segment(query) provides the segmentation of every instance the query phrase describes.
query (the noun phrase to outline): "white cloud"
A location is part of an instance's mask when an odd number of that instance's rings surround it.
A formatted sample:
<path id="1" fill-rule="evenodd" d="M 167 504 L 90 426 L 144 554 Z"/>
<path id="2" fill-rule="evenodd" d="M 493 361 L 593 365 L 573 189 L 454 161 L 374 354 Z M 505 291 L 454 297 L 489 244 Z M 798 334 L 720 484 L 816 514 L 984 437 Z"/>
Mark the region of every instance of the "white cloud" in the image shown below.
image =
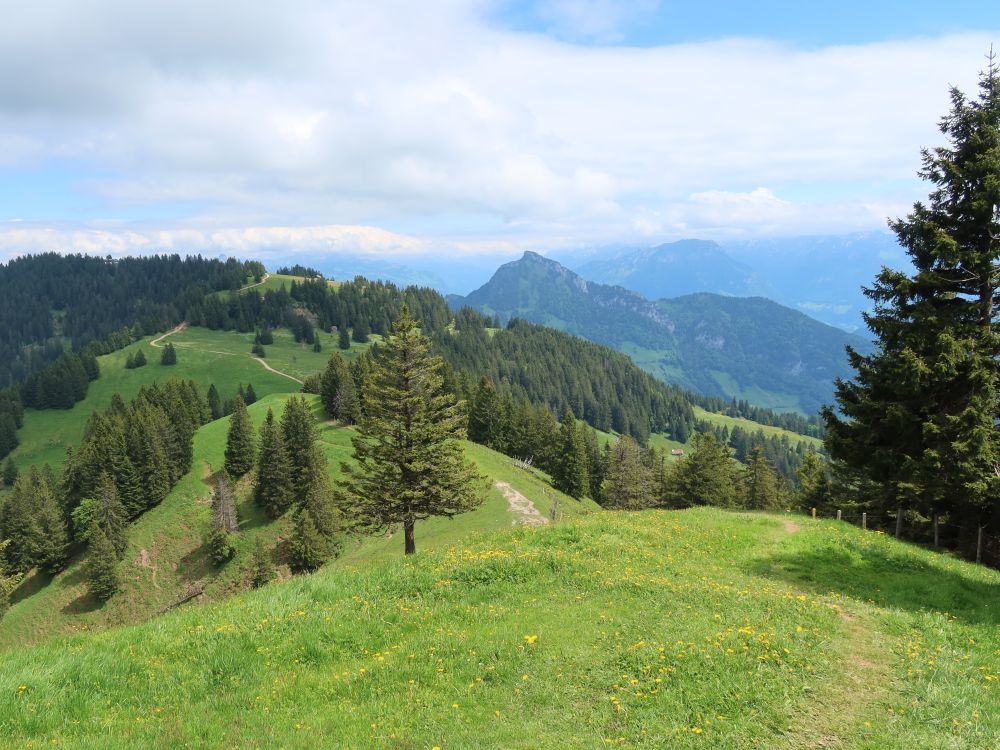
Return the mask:
<path id="1" fill-rule="evenodd" d="M 119 255 L 133 253 L 225 254 L 243 257 L 285 257 L 291 252 L 368 254 L 381 256 L 426 254 L 432 249 L 425 240 L 372 227 L 338 225 L 295 227 L 252 227 L 204 229 L 183 228 L 163 229 L 139 229 L 117 226 L 82 228 L 37 226 L 14 220 L 0 226 L 0 260 L 26 253 L 56 251 Z"/>
<path id="2" fill-rule="evenodd" d="M 877 228 L 884 223 L 879 207 L 904 206 L 919 196 L 894 186 L 914 176 L 921 147 L 941 142 L 934 126 L 947 107 L 947 86 L 955 82 L 971 90 L 990 33 L 814 49 L 737 39 L 645 49 L 579 46 L 487 26 L 487 0 L 356 2 L 244 3 L 39 0 L 19 5 L 0 28 L 0 167 L 29 166 L 47 158 L 71 158 L 102 175 L 88 184 L 105 200 L 105 215 L 153 213 L 161 202 L 197 205 L 185 222 L 212 241 L 240 243 L 227 227 L 306 227 L 288 241 L 317 242 L 309 227 L 450 225 L 445 237 L 474 234 L 488 225 L 495 246 L 529 237 L 554 245 L 631 236 Z M 624 22 L 614 3 L 595 0 L 580 5 L 554 0 L 546 5 L 553 20 L 592 37 L 611 34 Z M 797 199 L 798 185 L 870 183 L 857 199 L 821 202 Z M 127 233 L 83 226 L 59 240 L 119 247 Z"/>

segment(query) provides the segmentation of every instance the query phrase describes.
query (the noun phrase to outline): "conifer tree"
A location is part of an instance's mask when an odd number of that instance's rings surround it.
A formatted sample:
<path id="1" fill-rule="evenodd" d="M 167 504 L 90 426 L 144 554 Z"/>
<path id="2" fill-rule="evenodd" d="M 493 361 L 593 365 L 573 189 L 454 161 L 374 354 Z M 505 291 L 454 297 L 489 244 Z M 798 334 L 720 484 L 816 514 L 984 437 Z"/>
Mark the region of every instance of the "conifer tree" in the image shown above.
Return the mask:
<path id="1" fill-rule="evenodd" d="M 265 546 L 261 537 L 258 535 L 255 541 L 254 549 L 251 558 L 250 572 L 251 576 L 251 586 L 254 588 L 259 588 L 265 585 L 274 579 L 275 572 L 270 553 Z"/>
<path id="2" fill-rule="evenodd" d="M 8 458 L 4 465 L 2 477 L 3 484 L 4 484 L 8 487 L 12 487 L 17 479 L 18 471 L 12 457 L 8 457 Z"/>
<path id="3" fill-rule="evenodd" d="M 319 354 L 322 350 L 322 346 L 319 337 L 317 336 L 314 341 L 312 348 L 312 351 Z"/>
<path id="4" fill-rule="evenodd" d="M 504 451 L 504 446 L 506 434 L 509 430 L 509 424 L 504 424 L 504 411 L 501 398 L 492 382 L 484 376 L 481 379 L 469 404 L 468 413 L 468 439 L 499 451 Z"/>
<path id="5" fill-rule="evenodd" d="M 115 551 L 117 559 L 123 559 L 127 546 L 127 515 L 124 507 L 119 498 L 118 491 L 113 479 L 108 473 L 103 472 L 98 482 L 94 521 L 102 528 Z"/>
<path id="6" fill-rule="evenodd" d="M 369 341 L 370 331 L 370 327 L 367 318 L 360 316 L 355 322 L 352 332 L 353 341 L 360 343 L 366 343 Z"/>
<path id="7" fill-rule="evenodd" d="M 553 478 L 555 487 L 566 494 L 578 499 L 585 497 L 589 489 L 589 482 L 586 447 L 574 414 L 572 410 L 567 410 L 559 430 L 557 463 L 553 470 Z"/>
<path id="8" fill-rule="evenodd" d="M 5 550 L 6 564 L 7 569 L 19 573 L 26 573 L 39 562 L 41 555 L 41 529 L 35 510 L 32 484 L 27 473 L 22 472 L 0 508 L 0 538 L 10 542 Z"/>
<path id="9" fill-rule="evenodd" d="M 627 510 L 638 510 L 652 506 L 654 500 L 650 469 L 643 464 L 640 446 L 629 436 L 625 435 L 620 437 L 611 449 L 608 459 L 607 475 L 603 483 L 602 492 L 605 507 Z"/>
<path id="10" fill-rule="evenodd" d="M 286 403 L 281 425 L 284 445 L 290 468 L 288 472 L 293 503 L 304 504 L 313 483 L 320 474 L 315 464 L 319 453 L 314 450 L 315 438 L 315 421 L 307 401 L 303 397 L 292 396 Z"/>
<path id="11" fill-rule="evenodd" d="M 252 383 L 248 383 L 244 396 L 245 405 L 249 406 L 255 403 L 258 399 L 258 398 L 252 385 Z"/>
<path id="12" fill-rule="evenodd" d="M 663 502 L 670 507 L 687 507 L 693 505 L 709 505 L 729 508 L 735 504 L 738 478 L 737 467 L 727 447 L 720 445 L 713 433 L 696 433 L 692 441 L 692 449 L 686 458 L 672 464 L 668 473 Z"/>
<path id="13" fill-rule="evenodd" d="M 320 389 L 320 395 L 328 416 L 348 424 L 355 424 L 359 417 L 359 407 L 354 382 L 346 362 L 340 352 L 334 352 L 330 357 L 326 369 L 323 374 Z"/>
<path id="14" fill-rule="evenodd" d="M 266 511 L 270 517 L 277 518 L 291 507 L 293 500 L 293 490 L 291 480 L 291 469 L 285 447 L 282 431 L 276 423 L 272 412 L 269 408 L 260 432 L 260 450 L 254 495 L 256 503 Z"/>
<path id="15" fill-rule="evenodd" d="M 764 454 L 763 448 L 756 446 L 751 452 L 747 465 L 744 470 L 743 485 L 744 494 L 743 501 L 744 506 L 753 510 L 777 510 L 781 508 L 781 496 L 778 478 Z"/>
<path id="16" fill-rule="evenodd" d="M 351 343 L 349 330 L 346 325 L 340 325 L 338 331 L 338 345 L 339 349 L 344 350 L 350 349 Z"/>
<path id="17" fill-rule="evenodd" d="M 414 529 L 416 521 L 434 516 L 450 517 L 476 507 L 483 501 L 482 481 L 470 464 L 465 461 L 461 441 L 465 434 L 463 413 L 455 396 L 443 391 L 442 360 L 429 354 L 429 340 L 420 333 L 405 304 L 393 327 L 393 333 L 372 363 L 372 371 L 364 393 L 364 414 L 353 442 L 356 466 L 341 465 L 346 479 L 342 484 L 349 512 L 361 527 L 377 530 L 403 525 L 405 554 L 415 553 Z"/>
<path id="18" fill-rule="evenodd" d="M 48 573 L 54 573 L 62 568 L 66 561 L 66 557 L 69 550 L 69 534 L 62 511 L 44 476 L 32 466 L 28 480 L 32 485 L 32 501 L 35 507 L 35 517 L 38 521 L 39 540 L 37 564 Z"/>
<path id="19" fill-rule="evenodd" d="M 5 560 L 6 556 L 5 551 L 10 544 L 10 540 L 4 540 L 0 542 L 0 619 L 2 619 L 10 605 L 10 597 L 16 589 L 23 577 L 23 573 L 18 573 L 8 570 Z"/>
<path id="20" fill-rule="evenodd" d="M 107 601 L 120 589 L 121 579 L 118 567 L 118 560 L 113 546 L 100 525 L 95 523 L 89 534 L 89 546 L 88 557 L 85 569 L 85 575 L 88 588 L 91 594 L 100 601 Z"/>
<path id="21" fill-rule="evenodd" d="M 133 361 L 135 369 L 136 368 L 144 367 L 147 363 L 145 355 L 141 348 L 136 351 Z"/>
<path id="22" fill-rule="evenodd" d="M 803 462 L 797 473 L 799 488 L 796 494 L 796 499 L 800 507 L 805 511 L 815 507 L 821 515 L 827 515 L 832 498 L 832 488 L 828 469 L 823 459 L 811 448 L 803 457 Z"/>
<path id="23" fill-rule="evenodd" d="M 920 175 L 933 185 L 927 203 L 916 203 L 908 217 L 890 223 L 916 271 L 911 274 L 884 269 L 866 294 L 876 305 L 866 321 L 878 343 L 874 353 L 865 357 L 850 349 L 849 358 L 857 373 L 853 380 L 837 382 L 838 411 L 824 409 L 829 452 L 862 481 L 881 488 L 880 505 L 897 507 L 900 520 L 906 506 L 931 514 L 951 510 L 973 528 L 995 510 L 1000 491 L 1000 436 L 996 428 L 1000 342 L 995 323 L 1000 277 L 996 271 L 1000 248 L 1000 74 L 991 52 L 988 69 L 980 75 L 979 96 L 971 100 L 956 88 L 951 91 L 951 108 L 939 126 L 949 145 L 923 151 Z"/>
<path id="24" fill-rule="evenodd" d="M 175 365 L 177 362 L 177 358 L 176 351 L 172 343 L 168 342 L 162 350 L 161 355 L 160 364 L 166 366 Z"/>
<path id="25" fill-rule="evenodd" d="M 207 396 L 209 408 L 211 413 L 211 419 L 214 420 L 220 419 L 223 415 L 223 406 L 221 398 L 217 389 L 214 383 L 212 383 L 209 388 Z"/>
<path id="26" fill-rule="evenodd" d="M 254 464 L 256 447 L 253 427 L 243 399 L 237 396 L 227 435 L 227 442 L 224 467 L 227 473 L 234 479 L 238 479 L 251 470 Z"/>
<path id="27" fill-rule="evenodd" d="M 311 514 L 307 508 L 301 508 L 296 511 L 294 529 L 289 542 L 289 563 L 292 570 L 299 573 L 316 571 L 329 558 L 328 542 L 319 531 Z"/>

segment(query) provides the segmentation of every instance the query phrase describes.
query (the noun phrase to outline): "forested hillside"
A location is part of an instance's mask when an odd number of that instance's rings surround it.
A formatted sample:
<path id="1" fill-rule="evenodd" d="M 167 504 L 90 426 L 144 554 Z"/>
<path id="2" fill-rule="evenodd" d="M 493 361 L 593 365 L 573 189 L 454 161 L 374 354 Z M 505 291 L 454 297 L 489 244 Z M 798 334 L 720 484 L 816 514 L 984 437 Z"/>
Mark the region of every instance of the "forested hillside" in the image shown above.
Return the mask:
<path id="1" fill-rule="evenodd" d="M 183 319 L 186 305 L 212 291 L 240 288 L 251 277 L 260 278 L 265 270 L 260 263 L 245 263 L 232 259 L 226 261 L 174 255 L 116 259 L 50 253 L 17 258 L 0 267 L 0 388 L 19 382 L 71 350 L 75 351 L 92 342 L 103 339 L 124 326 L 149 331 L 163 330 Z"/>
<path id="2" fill-rule="evenodd" d="M 703 293 L 655 303 L 623 288 L 591 283 L 557 263 L 529 251 L 521 260 L 502 266 L 488 284 L 464 298 L 451 298 L 454 306 L 468 305 L 504 320 L 518 316 L 580 336 L 628 354 L 641 367 L 661 379 L 710 396 L 747 401 L 757 406 L 814 416 L 833 396 L 833 381 L 850 373 L 845 347 L 848 343 L 861 351 L 870 351 L 870 343 L 762 298 L 736 298 Z"/>

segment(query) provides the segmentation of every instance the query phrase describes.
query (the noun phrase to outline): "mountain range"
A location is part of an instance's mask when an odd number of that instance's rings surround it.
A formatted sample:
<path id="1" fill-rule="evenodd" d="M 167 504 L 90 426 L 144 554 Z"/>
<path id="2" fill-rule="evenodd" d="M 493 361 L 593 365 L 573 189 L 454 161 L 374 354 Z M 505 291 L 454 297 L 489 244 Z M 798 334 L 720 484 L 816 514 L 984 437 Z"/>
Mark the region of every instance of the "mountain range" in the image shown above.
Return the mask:
<path id="1" fill-rule="evenodd" d="M 832 399 L 834 378 L 852 376 L 843 347 L 849 345 L 863 352 L 871 351 L 870 342 L 762 297 L 737 297 L 703 292 L 654 301 L 623 287 L 591 282 L 558 262 L 528 251 L 521 259 L 501 266 L 490 281 L 466 297 L 449 296 L 452 307 L 466 305 L 505 320 L 515 316 L 571 333 L 629 354 L 645 370 L 666 381 L 712 395 L 741 399 L 777 410 L 813 414 Z"/>

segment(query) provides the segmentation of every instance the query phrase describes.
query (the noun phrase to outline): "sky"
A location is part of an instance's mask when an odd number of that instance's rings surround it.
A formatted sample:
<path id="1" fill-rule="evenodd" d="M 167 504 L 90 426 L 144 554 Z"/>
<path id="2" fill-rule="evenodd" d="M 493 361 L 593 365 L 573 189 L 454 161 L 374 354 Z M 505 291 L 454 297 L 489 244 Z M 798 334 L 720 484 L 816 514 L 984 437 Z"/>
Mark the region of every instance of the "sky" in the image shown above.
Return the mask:
<path id="1" fill-rule="evenodd" d="M 1000 3 L 988 0 L 839 2 L 596 0 L 506 0 L 230 1 L 36 0 L 8 9 L 0 29 L 0 259 L 47 250 L 105 253 L 193 252 L 291 258 L 297 252 L 342 252 L 387 255 L 510 253 L 624 243 L 644 246 L 693 236 L 718 240 L 879 230 L 929 191 L 916 177 L 921 148 L 942 143 L 936 125 L 949 106 L 949 86 L 973 92 L 991 42 L 1000 50 Z"/>

